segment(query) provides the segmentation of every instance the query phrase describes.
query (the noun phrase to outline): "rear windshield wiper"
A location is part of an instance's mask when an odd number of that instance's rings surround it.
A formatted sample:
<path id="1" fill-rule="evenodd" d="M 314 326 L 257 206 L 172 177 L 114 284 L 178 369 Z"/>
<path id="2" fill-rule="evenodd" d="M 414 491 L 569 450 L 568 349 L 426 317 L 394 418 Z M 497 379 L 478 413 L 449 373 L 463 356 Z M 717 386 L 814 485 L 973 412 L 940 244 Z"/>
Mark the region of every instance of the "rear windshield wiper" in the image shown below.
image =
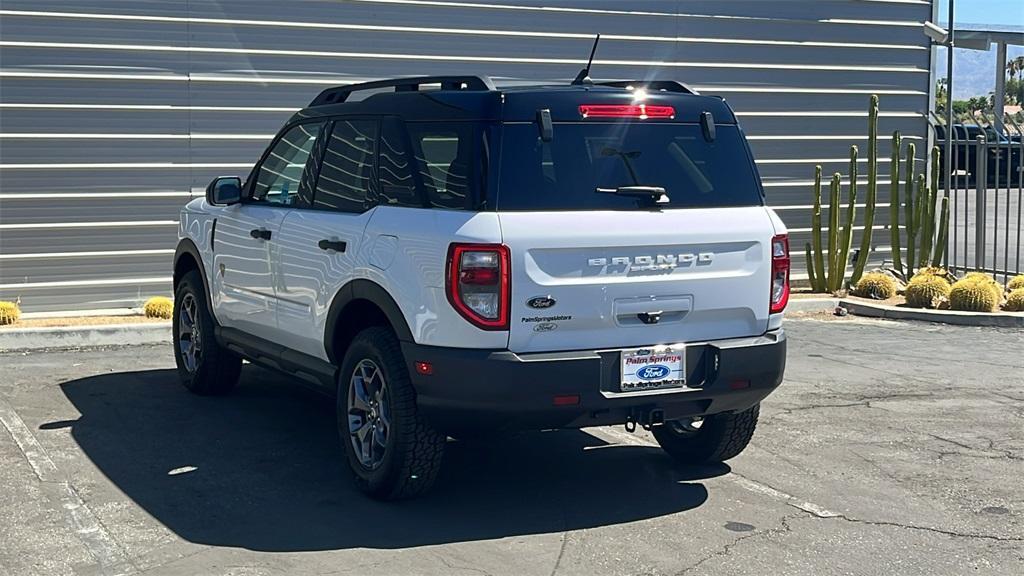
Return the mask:
<path id="1" fill-rule="evenodd" d="M 597 187 L 594 192 L 613 194 L 623 196 L 644 197 L 654 199 L 656 203 L 661 204 L 670 202 L 670 199 L 666 193 L 665 188 L 661 187 L 651 186 L 634 185 L 632 186 L 623 186 L 615 188 L 605 188 Z"/>

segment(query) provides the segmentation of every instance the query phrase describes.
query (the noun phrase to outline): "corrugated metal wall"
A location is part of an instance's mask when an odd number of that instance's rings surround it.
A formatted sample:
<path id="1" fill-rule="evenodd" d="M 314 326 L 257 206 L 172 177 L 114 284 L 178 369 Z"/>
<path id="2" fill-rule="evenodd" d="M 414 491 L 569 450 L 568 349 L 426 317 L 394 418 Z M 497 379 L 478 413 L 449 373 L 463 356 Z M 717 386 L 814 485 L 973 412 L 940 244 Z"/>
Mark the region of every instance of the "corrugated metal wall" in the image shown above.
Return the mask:
<path id="1" fill-rule="evenodd" d="M 604 34 L 594 68 L 595 77 L 612 79 L 656 76 L 681 80 L 703 92 L 724 95 L 735 108 L 751 141 L 771 202 L 792 229 L 795 265 L 802 269 L 814 164 L 823 162 L 826 173 L 845 170 L 849 144 L 856 143 L 866 152 L 866 107 L 870 93 L 881 95 L 881 202 L 888 202 L 888 133 L 897 128 L 923 148 L 928 105 L 930 52 L 919 24 L 932 16 L 929 0 L 692 1 L 686 0 L 509 0 L 465 2 L 442 0 L 350 0 L 226 1 L 204 0 L 4 0 L 0 7 L 0 300 L 20 299 L 26 311 L 136 306 L 146 296 L 168 292 L 178 206 L 201 193 L 211 176 L 244 173 L 288 115 L 328 85 L 400 75 L 480 72 L 501 79 L 569 80 L 587 57 L 594 32 Z M 880 255 L 887 256 L 888 232 L 877 233 Z M 884 209 L 875 221 L 880 229 L 889 223 Z"/>

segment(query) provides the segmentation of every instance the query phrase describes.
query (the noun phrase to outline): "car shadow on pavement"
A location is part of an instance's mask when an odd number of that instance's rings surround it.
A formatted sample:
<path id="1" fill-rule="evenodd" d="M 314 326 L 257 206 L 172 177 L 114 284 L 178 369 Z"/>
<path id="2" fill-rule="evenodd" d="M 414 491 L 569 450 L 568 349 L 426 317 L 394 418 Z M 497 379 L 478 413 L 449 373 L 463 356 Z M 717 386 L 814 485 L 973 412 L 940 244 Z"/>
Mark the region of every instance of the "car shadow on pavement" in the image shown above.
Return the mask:
<path id="1" fill-rule="evenodd" d="M 573 530 L 624 523 L 681 512 L 700 506 L 709 496 L 700 480 L 728 473 L 729 467 L 682 468 L 656 448 L 611 445 L 580 431 L 539 432 L 470 442 L 450 442 L 443 472 L 435 490 L 419 499 L 388 503 L 374 502 L 357 491 L 349 479 L 335 429 L 333 403 L 288 382 L 288 377 L 247 365 L 240 386 L 226 398 L 195 397 L 179 385 L 174 369 L 112 373 L 65 382 L 60 387 L 82 416 L 67 424 L 83 452 L 119 490 L 183 539 L 197 543 L 265 551 L 308 551 L 361 547 L 389 549 Z"/>

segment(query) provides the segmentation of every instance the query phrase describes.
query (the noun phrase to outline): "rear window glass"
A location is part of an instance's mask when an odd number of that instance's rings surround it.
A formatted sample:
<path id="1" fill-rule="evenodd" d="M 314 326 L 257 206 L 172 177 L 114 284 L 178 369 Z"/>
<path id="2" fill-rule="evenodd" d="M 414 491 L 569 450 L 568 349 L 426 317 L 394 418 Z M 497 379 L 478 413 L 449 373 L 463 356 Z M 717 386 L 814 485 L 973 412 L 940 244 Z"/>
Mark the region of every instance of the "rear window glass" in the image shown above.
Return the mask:
<path id="1" fill-rule="evenodd" d="M 475 190 L 475 181 L 473 167 L 477 157 L 477 126 L 469 122 L 410 122 L 405 125 L 409 133 L 414 155 L 427 200 L 431 207 L 450 209 L 467 209 L 472 203 Z"/>
<path id="2" fill-rule="evenodd" d="M 544 142 L 539 138 L 537 125 L 532 124 L 507 124 L 503 127 L 499 189 L 497 199 L 497 210 L 614 210 L 647 209 L 655 206 L 653 198 L 622 195 L 597 191 L 639 186 L 664 188 L 670 201 L 656 206 L 664 208 L 728 207 L 762 205 L 762 199 L 756 173 L 738 127 L 719 124 L 714 142 L 706 142 L 700 125 L 615 123 L 556 123 L 552 141 Z"/>

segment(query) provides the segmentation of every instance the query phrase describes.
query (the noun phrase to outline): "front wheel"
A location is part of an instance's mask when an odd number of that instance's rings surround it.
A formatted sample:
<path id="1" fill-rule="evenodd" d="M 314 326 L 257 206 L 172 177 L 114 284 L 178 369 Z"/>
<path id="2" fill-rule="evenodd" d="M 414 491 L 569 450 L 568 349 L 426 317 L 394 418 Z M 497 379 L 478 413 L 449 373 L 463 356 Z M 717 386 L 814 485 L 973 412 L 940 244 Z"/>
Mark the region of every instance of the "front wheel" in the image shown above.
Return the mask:
<path id="1" fill-rule="evenodd" d="M 174 354 L 180 380 L 187 389 L 194 393 L 202 395 L 223 395 L 233 389 L 238 382 L 242 363 L 242 358 L 219 346 L 215 339 L 214 320 L 208 309 L 202 279 L 198 271 L 192 270 L 184 275 L 176 287 L 172 319 L 172 331 L 174 343 Z"/>
<path id="2" fill-rule="evenodd" d="M 705 464 L 725 461 L 738 455 L 745 449 L 754 434 L 759 414 L 759 404 L 741 412 L 716 414 L 696 420 L 670 421 L 651 430 L 660 445 L 667 453 L 678 461 L 685 464 Z"/>
<path id="3" fill-rule="evenodd" d="M 391 330 L 381 327 L 372 327 L 361 332 L 355 337 L 346 353 L 339 376 L 337 403 L 337 421 L 339 433 L 355 483 L 364 492 L 376 499 L 389 500 L 412 497 L 427 491 L 435 481 L 441 466 L 446 437 L 429 426 L 418 413 L 415 394 L 397 339 Z"/>

